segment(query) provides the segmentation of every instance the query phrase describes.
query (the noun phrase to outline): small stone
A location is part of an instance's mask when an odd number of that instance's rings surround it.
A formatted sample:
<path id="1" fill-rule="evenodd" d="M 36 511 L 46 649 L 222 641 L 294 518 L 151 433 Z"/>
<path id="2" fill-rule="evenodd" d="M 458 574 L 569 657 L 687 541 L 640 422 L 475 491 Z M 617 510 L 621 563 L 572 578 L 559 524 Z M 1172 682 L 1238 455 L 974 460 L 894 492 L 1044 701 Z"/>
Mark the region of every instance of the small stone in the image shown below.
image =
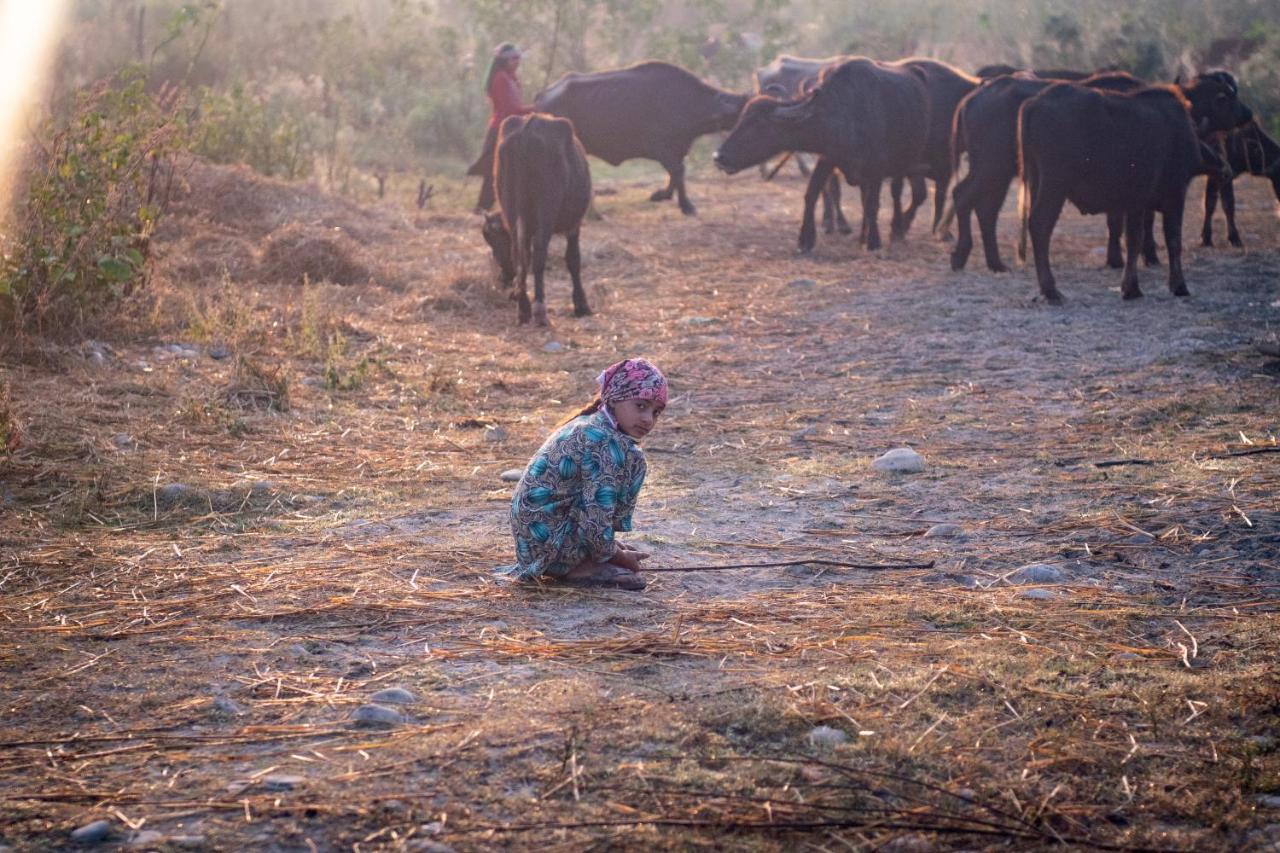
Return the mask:
<path id="1" fill-rule="evenodd" d="M 1016 582 L 1049 583 L 1060 583 L 1064 581 L 1065 577 L 1061 570 L 1056 567 L 1045 564 L 1029 564 L 1018 569 L 1009 577 Z"/>
<path id="2" fill-rule="evenodd" d="M 160 487 L 155 493 L 155 500 L 159 506 L 166 508 L 199 503 L 203 503 L 205 499 L 204 491 L 183 483 L 171 483 Z"/>
<path id="3" fill-rule="evenodd" d="M 201 849 L 205 847 L 207 843 L 206 837 L 201 835 L 175 835 L 168 838 L 169 843 L 177 847 L 188 849 Z"/>
<path id="4" fill-rule="evenodd" d="M 1128 652 L 1123 652 L 1112 655 L 1112 660 L 1116 662 L 1134 662 L 1143 660 L 1142 656 L 1136 653 Z"/>
<path id="5" fill-rule="evenodd" d="M 500 442 L 506 440 L 508 433 L 502 426 L 492 426 L 486 428 L 483 434 L 484 440 L 492 442 Z"/>
<path id="6" fill-rule="evenodd" d="M 264 789 L 269 792 L 275 792 L 290 791 L 304 784 L 306 781 L 305 777 L 293 775 L 268 775 L 261 780 L 261 784 Z"/>
<path id="7" fill-rule="evenodd" d="M 301 379 L 301 384 L 307 387 L 322 389 L 326 387 L 326 383 L 323 379 L 318 377 L 308 376 Z"/>
<path id="8" fill-rule="evenodd" d="M 111 822 L 105 819 L 92 822 L 77 829 L 71 833 L 71 840 L 77 843 L 88 845 L 97 844 L 105 840 L 111 835 L 113 827 Z"/>
<path id="9" fill-rule="evenodd" d="M 126 433 L 120 433 L 112 436 L 111 441 L 116 448 L 123 451 L 131 451 L 137 449 L 137 442 L 134 437 Z"/>
<path id="10" fill-rule="evenodd" d="M 222 344 L 215 344 L 209 348 L 208 353 L 211 358 L 215 360 L 223 360 L 231 356 L 231 352 L 230 348 Z"/>
<path id="11" fill-rule="evenodd" d="M 217 713 L 227 715 L 241 716 L 247 712 L 244 708 L 229 697 L 219 695 L 211 703 L 212 710 Z"/>
<path id="12" fill-rule="evenodd" d="M 689 316 L 678 321 L 685 325 L 692 326 L 702 326 L 715 324 L 721 321 L 717 318 L 702 316 Z"/>
<path id="13" fill-rule="evenodd" d="M 872 462 L 872 467 L 879 471 L 897 473 L 916 473 L 924 470 L 924 460 L 917 452 L 908 447 L 903 447 L 890 450 Z"/>
<path id="14" fill-rule="evenodd" d="M 1255 801 L 1260 808 L 1271 809 L 1280 809 L 1280 795 L 1272 794 L 1263 794 L 1256 797 Z"/>
<path id="15" fill-rule="evenodd" d="M 374 702 L 396 704 L 413 704 L 418 701 L 415 695 L 406 689 L 398 687 L 389 687 L 377 692 L 370 697 Z"/>
<path id="16" fill-rule="evenodd" d="M 279 490 L 279 486 L 276 482 L 268 480 L 260 480 L 253 483 L 250 488 L 250 491 L 258 495 L 274 492 Z"/>
<path id="17" fill-rule="evenodd" d="M 153 830 L 143 830 L 133 834 L 128 843 L 129 847 L 159 847 L 165 840 L 165 835 L 161 832 Z"/>
<path id="18" fill-rule="evenodd" d="M 543 351 L 550 353 L 556 353 L 564 351 L 566 348 L 562 343 L 553 340 L 546 343 L 543 347 Z"/>
<path id="19" fill-rule="evenodd" d="M 963 575 L 954 576 L 954 581 L 959 585 L 971 589 L 980 587 L 980 583 L 977 577 L 972 575 L 962 574 Z"/>
<path id="20" fill-rule="evenodd" d="M 1155 541 L 1155 537 L 1149 534 L 1143 533 L 1138 533 L 1121 540 L 1121 544 L 1146 545 Z"/>
<path id="21" fill-rule="evenodd" d="M 454 848 L 448 844 L 430 839 L 410 839 L 406 844 L 406 849 L 415 853 L 454 853 Z"/>
<path id="22" fill-rule="evenodd" d="M 133 363 L 133 367 L 140 372 L 148 373 L 153 371 L 153 368 L 150 363 L 144 360 L 138 360 Z"/>
<path id="23" fill-rule="evenodd" d="M 514 468 L 503 471 L 500 475 L 500 480 L 507 482 L 517 482 L 523 477 L 523 470 L 521 469 Z"/>
<path id="24" fill-rule="evenodd" d="M 963 533 L 963 529 L 960 525 L 951 523 L 940 523 L 934 525 L 927 530 L 924 535 L 927 538 L 964 538 Z"/>
<path id="25" fill-rule="evenodd" d="M 1050 590 L 1035 588 L 1025 590 L 1021 594 L 1022 598 L 1037 600 L 1050 600 L 1056 598 L 1056 594 Z"/>
<path id="26" fill-rule="evenodd" d="M 1274 751 L 1277 745 L 1277 741 L 1276 737 L 1268 735 L 1255 735 L 1246 739 L 1247 743 L 1256 750 L 1264 753 Z"/>
<path id="27" fill-rule="evenodd" d="M 816 426 L 810 425 L 792 434 L 791 439 L 794 442 L 799 442 L 807 440 L 811 436 L 816 434 L 818 430 Z"/>
<path id="28" fill-rule="evenodd" d="M 788 284 L 789 287 L 804 288 L 808 288 L 816 286 L 817 282 L 810 278 L 799 278 L 791 280 Z"/>
<path id="29" fill-rule="evenodd" d="M 379 704 L 366 704 L 357 709 L 352 716 L 352 720 L 358 727 L 392 727 L 406 722 L 406 718 L 394 709 Z"/>
<path id="30" fill-rule="evenodd" d="M 823 725 L 813 728 L 808 736 L 809 742 L 813 747 L 823 749 L 832 749 L 848 741 L 848 735 L 842 730 Z"/>

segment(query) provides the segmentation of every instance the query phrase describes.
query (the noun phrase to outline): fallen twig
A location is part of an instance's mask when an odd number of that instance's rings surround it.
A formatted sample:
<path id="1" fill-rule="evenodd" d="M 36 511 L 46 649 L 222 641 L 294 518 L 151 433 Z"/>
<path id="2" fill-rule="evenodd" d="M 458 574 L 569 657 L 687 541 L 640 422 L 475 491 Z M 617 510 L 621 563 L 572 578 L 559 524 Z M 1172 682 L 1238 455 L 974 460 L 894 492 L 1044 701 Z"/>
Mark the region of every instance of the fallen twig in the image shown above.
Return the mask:
<path id="1" fill-rule="evenodd" d="M 935 561 L 923 563 L 877 564 L 859 563 L 835 560 L 812 558 L 788 561 L 715 565 L 698 565 L 643 568 L 643 573 L 656 572 L 685 572 L 726 570 L 748 568 L 771 568 L 804 565 L 820 565 L 870 570 L 897 570 L 926 569 L 935 567 Z"/>

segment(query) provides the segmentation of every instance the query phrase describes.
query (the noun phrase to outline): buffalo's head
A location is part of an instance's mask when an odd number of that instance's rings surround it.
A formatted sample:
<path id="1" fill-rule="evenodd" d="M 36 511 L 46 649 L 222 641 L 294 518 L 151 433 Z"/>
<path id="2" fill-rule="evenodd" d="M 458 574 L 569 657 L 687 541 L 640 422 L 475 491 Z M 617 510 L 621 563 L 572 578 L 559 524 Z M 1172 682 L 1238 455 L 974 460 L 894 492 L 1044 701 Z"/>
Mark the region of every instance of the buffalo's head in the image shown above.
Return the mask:
<path id="1" fill-rule="evenodd" d="M 490 213 L 485 215 L 482 227 L 482 233 L 500 270 L 501 280 L 504 289 L 512 287 L 516 274 L 513 246 L 511 235 L 500 213 Z"/>
<path id="2" fill-rule="evenodd" d="M 1253 119 L 1252 110 L 1240 101 L 1237 83 L 1233 75 L 1224 71 L 1215 71 L 1196 75 L 1189 83 L 1182 83 L 1180 77 L 1175 81 L 1191 104 L 1191 113 L 1197 129 L 1202 135 L 1217 131 L 1228 131 L 1246 124 Z"/>
<path id="3" fill-rule="evenodd" d="M 797 149 L 794 126 L 808 118 L 810 97 L 794 103 L 763 95 L 750 99 L 731 133 L 713 154 L 713 160 L 719 168 L 730 174 L 760 163 L 781 152 Z"/>

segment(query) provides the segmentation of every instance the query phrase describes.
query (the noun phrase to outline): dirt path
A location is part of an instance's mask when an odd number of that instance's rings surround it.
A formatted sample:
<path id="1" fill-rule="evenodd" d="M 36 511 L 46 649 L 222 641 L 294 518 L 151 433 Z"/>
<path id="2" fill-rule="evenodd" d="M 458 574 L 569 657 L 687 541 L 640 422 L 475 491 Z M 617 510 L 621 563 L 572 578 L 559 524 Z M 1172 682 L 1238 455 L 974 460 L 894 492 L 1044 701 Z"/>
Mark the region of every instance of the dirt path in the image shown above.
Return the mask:
<path id="1" fill-rule="evenodd" d="M 595 316 L 574 321 L 558 263 L 549 289 L 552 329 L 516 329 L 514 307 L 492 291 L 476 223 L 464 215 L 379 212 L 368 263 L 391 286 L 167 285 L 172 337 L 112 344 L 101 364 L 76 354 L 10 371 L 27 420 L 28 444 L 5 472 L 0 660 L 8 692 L 0 735 L 0 841 L 18 848 L 59 849 L 74 828 L 105 817 L 119 842 L 218 849 L 673 848 L 1035 849 L 1055 842 L 1230 850 L 1264 843 L 1280 819 L 1257 798 L 1280 793 L 1275 727 L 1280 579 L 1280 452 L 1280 416 L 1275 340 L 1280 323 L 1280 224 L 1259 181 L 1239 186 L 1246 250 L 1188 248 L 1189 300 L 1168 295 L 1161 270 L 1143 272 L 1144 300 L 1122 302 L 1116 272 L 1101 270 L 1102 221 L 1067 214 L 1054 241 L 1063 308 L 1037 303 L 1031 271 L 954 273 L 919 223 L 908 241 L 870 257 L 846 238 L 821 236 L 814 257 L 793 256 L 799 183 L 700 175 L 697 220 L 642 200 L 651 186 L 627 182 L 599 201 L 606 219 L 583 232 L 584 264 Z M 596 370 L 624 354 L 646 354 L 667 369 L 676 396 L 647 446 L 651 468 L 633 536 L 663 565 L 820 557 L 891 563 L 935 561 L 934 569 L 883 571 L 805 568 L 654 575 L 644 594 L 589 593 L 497 583 L 489 569 L 511 558 L 502 470 L 522 465 L 557 416 L 589 393 Z M 289 412 L 243 411 L 224 402 L 237 360 L 208 357 L 215 342 L 289 377 Z M 393 728 L 356 728 L 349 718 L 377 691 L 394 685 L 413 694 Z M 878 474 L 870 460 L 904 444 L 925 457 L 921 474 Z M 181 338 L 199 350 L 190 358 L 155 348 Z M 166 263 L 183 260 L 191 235 L 174 238 Z M 1015 571 L 1032 563 L 1052 567 L 1035 583 Z M 926 536 L 939 523 L 959 525 L 959 536 Z M 198 497 L 161 501 L 178 482 Z M 1007 256 L 1014 218 L 1001 221 Z"/>

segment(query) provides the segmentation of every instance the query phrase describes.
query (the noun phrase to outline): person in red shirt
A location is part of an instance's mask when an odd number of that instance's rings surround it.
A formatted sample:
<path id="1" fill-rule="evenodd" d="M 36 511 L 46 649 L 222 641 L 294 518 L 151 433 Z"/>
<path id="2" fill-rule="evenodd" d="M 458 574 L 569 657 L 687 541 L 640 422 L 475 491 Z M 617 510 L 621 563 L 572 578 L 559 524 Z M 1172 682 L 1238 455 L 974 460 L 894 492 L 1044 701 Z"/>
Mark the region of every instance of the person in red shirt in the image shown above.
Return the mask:
<path id="1" fill-rule="evenodd" d="M 523 115 L 533 112 L 532 107 L 523 104 L 521 86 L 516 76 L 522 53 L 516 45 L 508 42 L 497 46 L 486 78 L 485 91 L 491 105 L 491 115 L 481 155 L 468 170 L 468 175 L 480 175 L 484 179 L 476 209 L 481 212 L 489 210 L 495 202 L 495 192 L 493 178 L 493 162 L 498 130 L 503 120 L 512 115 Z"/>

